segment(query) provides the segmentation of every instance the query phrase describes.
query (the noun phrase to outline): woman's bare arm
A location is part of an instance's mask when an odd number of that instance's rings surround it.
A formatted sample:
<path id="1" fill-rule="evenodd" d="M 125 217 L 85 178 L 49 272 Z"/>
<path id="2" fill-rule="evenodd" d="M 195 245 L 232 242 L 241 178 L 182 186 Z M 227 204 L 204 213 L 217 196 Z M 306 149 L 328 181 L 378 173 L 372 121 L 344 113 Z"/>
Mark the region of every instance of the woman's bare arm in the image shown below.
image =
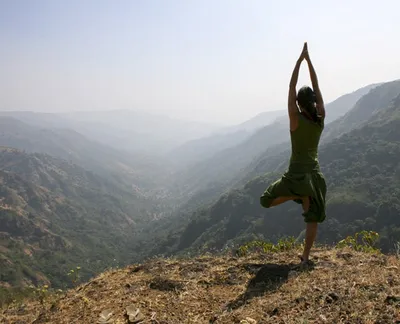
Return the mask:
<path id="1" fill-rule="evenodd" d="M 289 86 L 288 103 L 288 110 L 289 116 L 290 118 L 298 113 L 298 110 L 296 102 L 296 87 L 298 79 L 299 72 L 302 61 L 303 60 L 299 58 L 297 61 L 292 74 Z"/>
<path id="2" fill-rule="evenodd" d="M 308 65 L 310 76 L 311 81 L 314 92 L 316 96 L 316 106 L 318 115 L 322 117 L 323 118 L 325 118 L 325 110 L 323 98 L 319 87 L 318 80 L 315 70 L 310 58 L 307 47 L 306 46 L 305 58 L 308 64 Z"/>
<path id="3" fill-rule="evenodd" d="M 298 79 L 299 72 L 301 64 L 305 56 L 306 43 L 305 42 L 303 49 L 299 58 L 297 61 L 293 71 L 292 74 L 289 86 L 288 103 L 288 111 L 290 123 L 290 129 L 291 131 L 295 131 L 298 125 L 298 112 L 299 114 L 298 107 L 296 102 L 297 100 L 296 87 Z"/>
<path id="4" fill-rule="evenodd" d="M 302 51 L 300 56 L 297 61 L 293 71 L 292 74 L 289 86 L 288 103 L 288 108 L 289 118 L 292 118 L 293 116 L 297 116 L 298 110 L 298 109 L 296 101 L 297 100 L 296 89 L 300 67 L 302 62 L 305 57 L 305 55 L 306 43 L 305 43 Z"/>

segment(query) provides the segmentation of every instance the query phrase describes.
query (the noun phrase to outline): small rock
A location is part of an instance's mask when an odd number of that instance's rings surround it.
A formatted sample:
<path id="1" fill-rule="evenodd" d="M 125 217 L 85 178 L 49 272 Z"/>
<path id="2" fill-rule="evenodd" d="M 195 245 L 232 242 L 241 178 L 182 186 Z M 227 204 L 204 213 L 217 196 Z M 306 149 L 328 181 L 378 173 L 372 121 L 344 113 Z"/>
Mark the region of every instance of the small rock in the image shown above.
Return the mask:
<path id="1" fill-rule="evenodd" d="M 257 322 L 257 321 L 251 318 L 247 317 L 245 320 L 241 320 L 240 323 L 241 324 L 256 324 Z"/>
<path id="2" fill-rule="evenodd" d="M 322 321 L 326 322 L 327 320 L 327 318 L 323 315 L 322 314 L 318 317 L 320 317 Z"/>
<path id="3" fill-rule="evenodd" d="M 108 309 L 101 311 L 99 319 L 97 323 L 102 324 L 106 324 L 113 323 L 113 319 L 111 318 L 113 314 L 114 313 L 110 310 Z"/>
<path id="4" fill-rule="evenodd" d="M 144 317 L 140 310 L 133 305 L 131 305 L 126 307 L 126 315 L 128 318 L 128 323 L 134 324 L 139 323 L 144 321 Z"/>

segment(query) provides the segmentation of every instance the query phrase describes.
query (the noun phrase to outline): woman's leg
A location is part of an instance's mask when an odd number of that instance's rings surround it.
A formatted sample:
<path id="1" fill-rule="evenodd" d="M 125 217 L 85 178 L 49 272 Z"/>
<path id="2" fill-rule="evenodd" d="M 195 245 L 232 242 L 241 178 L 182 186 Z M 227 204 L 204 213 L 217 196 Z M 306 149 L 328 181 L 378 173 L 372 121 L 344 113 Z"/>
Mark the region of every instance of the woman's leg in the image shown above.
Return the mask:
<path id="1" fill-rule="evenodd" d="M 309 259 L 310 251 L 316 238 L 317 232 L 318 223 L 314 222 L 310 223 L 307 223 L 306 226 L 305 243 L 302 258 L 303 261 L 308 261 Z"/>
<path id="2" fill-rule="evenodd" d="M 269 207 L 273 207 L 281 204 L 285 202 L 301 198 L 297 196 L 281 196 L 283 197 L 278 197 L 273 200 L 272 201 L 269 206 Z"/>
<path id="3" fill-rule="evenodd" d="M 318 223 L 315 222 L 311 222 L 306 224 L 305 244 L 302 257 L 303 262 L 307 262 L 309 259 L 310 251 L 314 243 L 317 233 L 317 231 Z M 304 200 L 303 198 L 303 209 L 304 213 L 308 212 L 310 205 L 310 198 L 306 196 Z"/>
<path id="4" fill-rule="evenodd" d="M 309 206 L 309 199 L 308 197 L 292 196 L 281 196 L 283 197 L 278 197 L 274 199 L 271 203 L 269 207 L 271 207 L 276 206 L 288 201 L 297 200 L 301 200 L 303 201 L 302 206 L 303 206 L 303 210 L 308 210 Z"/>
<path id="5" fill-rule="evenodd" d="M 309 210 L 310 206 L 310 198 L 306 196 L 307 197 L 301 197 L 302 202 L 303 212 L 305 213 Z"/>

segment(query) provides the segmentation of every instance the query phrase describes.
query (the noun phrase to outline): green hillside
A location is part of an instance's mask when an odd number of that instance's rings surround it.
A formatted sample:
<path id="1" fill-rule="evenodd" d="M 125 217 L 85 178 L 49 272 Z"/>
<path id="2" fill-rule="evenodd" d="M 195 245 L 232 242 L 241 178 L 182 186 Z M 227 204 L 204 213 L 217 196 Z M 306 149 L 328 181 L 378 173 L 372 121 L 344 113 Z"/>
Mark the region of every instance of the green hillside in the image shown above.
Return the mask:
<path id="1" fill-rule="evenodd" d="M 400 80 L 395 80 L 397 81 L 388 82 L 381 84 L 373 88 L 356 102 L 353 108 L 340 118 L 327 126 L 322 139 L 322 142 L 329 141 L 351 130 L 356 128 L 365 122 L 375 113 L 381 109 L 386 107 L 391 103 L 394 98 L 398 96 L 400 87 Z"/>
<path id="2" fill-rule="evenodd" d="M 77 166 L 44 154 L 29 154 L 13 149 L 3 147 L 0 152 L 0 277 L 0 284 L 16 286 L 29 282 L 35 283 L 39 280 L 46 280 L 58 287 L 69 282 L 67 274 L 71 267 L 85 264 L 83 276 L 87 278 L 110 265 L 129 262 L 135 259 L 136 251 L 128 248 L 129 241 L 138 226 L 157 215 L 157 211 L 152 203 L 145 198 Z"/>

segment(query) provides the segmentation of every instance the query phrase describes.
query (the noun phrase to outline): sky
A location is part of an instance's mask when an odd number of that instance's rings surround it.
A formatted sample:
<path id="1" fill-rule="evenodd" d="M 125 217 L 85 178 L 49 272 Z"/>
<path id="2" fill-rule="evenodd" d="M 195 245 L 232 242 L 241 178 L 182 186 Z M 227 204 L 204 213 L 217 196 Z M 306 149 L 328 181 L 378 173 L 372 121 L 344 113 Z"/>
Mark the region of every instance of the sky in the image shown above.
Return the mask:
<path id="1" fill-rule="evenodd" d="M 286 109 L 288 84 L 295 63 L 301 51 L 304 41 L 308 42 L 310 55 L 317 72 L 322 93 L 326 102 L 371 83 L 389 81 L 400 78 L 400 19 L 400 0 L 371 1 L 367 0 L 309 0 L 305 1 L 287 0 L 276 1 L 262 0 L 58 0 L 0 0 L 0 110 L 29 110 L 45 112 L 96 110 L 129 109 L 160 113 L 183 119 L 235 124 L 264 111 Z M 307 67 L 303 65 L 298 86 L 309 84 Z"/>

